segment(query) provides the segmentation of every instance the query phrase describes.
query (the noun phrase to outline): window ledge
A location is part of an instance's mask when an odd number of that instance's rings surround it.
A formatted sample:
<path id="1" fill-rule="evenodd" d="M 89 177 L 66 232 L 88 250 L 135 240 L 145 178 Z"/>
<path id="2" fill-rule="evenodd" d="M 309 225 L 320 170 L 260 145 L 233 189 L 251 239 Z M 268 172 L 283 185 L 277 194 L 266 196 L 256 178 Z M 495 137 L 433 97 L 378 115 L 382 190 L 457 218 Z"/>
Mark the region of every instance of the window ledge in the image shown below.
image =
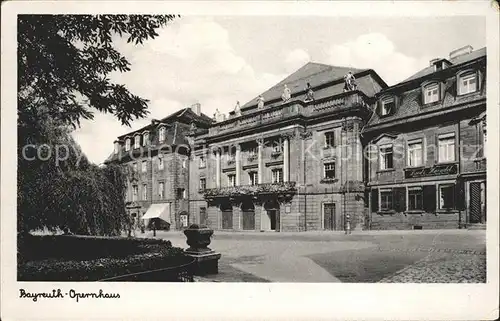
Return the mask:
<path id="1" fill-rule="evenodd" d="M 382 215 L 387 215 L 387 214 L 391 215 L 396 213 L 396 211 L 394 210 L 381 210 L 383 211 L 378 211 L 377 214 Z"/>
<path id="2" fill-rule="evenodd" d="M 377 173 L 392 172 L 396 170 L 393 168 L 389 169 L 383 169 L 377 170 Z"/>
<path id="3" fill-rule="evenodd" d="M 420 214 L 422 215 L 426 212 L 423 210 L 410 210 L 403 212 L 406 214 Z"/>
<path id="4" fill-rule="evenodd" d="M 425 165 L 421 165 L 419 166 L 407 166 L 403 169 L 406 170 L 411 170 L 420 169 L 424 169 L 425 167 Z"/>
<path id="5" fill-rule="evenodd" d="M 445 162 L 436 162 L 435 165 L 449 165 L 458 164 L 458 162 L 456 161 L 447 161 Z"/>
<path id="6" fill-rule="evenodd" d="M 459 213 L 459 210 L 452 209 L 446 210 L 448 209 L 440 209 L 435 212 L 436 216 L 438 214 L 450 214 Z"/>
<path id="7" fill-rule="evenodd" d="M 475 91 L 467 93 L 462 94 L 458 93 L 456 97 L 458 98 L 462 98 L 474 95 L 474 94 L 478 94 L 479 92 L 480 91 L 476 89 Z"/>
<path id="8" fill-rule="evenodd" d="M 324 183 L 328 184 L 335 183 L 339 181 L 339 179 L 335 178 L 324 178 L 320 180 L 320 183 Z"/>
<path id="9" fill-rule="evenodd" d="M 425 103 L 421 106 L 424 108 L 433 107 L 441 104 L 442 102 L 443 101 L 440 100 L 436 101 L 428 103 Z"/>

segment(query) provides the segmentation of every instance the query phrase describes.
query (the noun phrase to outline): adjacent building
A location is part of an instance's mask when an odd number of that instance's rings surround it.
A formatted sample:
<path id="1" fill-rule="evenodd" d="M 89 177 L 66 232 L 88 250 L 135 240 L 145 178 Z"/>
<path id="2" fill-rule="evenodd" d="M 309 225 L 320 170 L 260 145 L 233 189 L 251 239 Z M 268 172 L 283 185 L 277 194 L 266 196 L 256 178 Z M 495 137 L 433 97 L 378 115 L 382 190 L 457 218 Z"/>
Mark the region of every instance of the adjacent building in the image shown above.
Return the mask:
<path id="1" fill-rule="evenodd" d="M 194 222 L 218 230 L 286 231 L 364 229 L 406 229 L 457 228 L 481 225 L 486 222 L 486 49 L 474 50 L 469 46 L 451 52 L 449 57 L 431 60 L 429 66 L 402 82 L 389 87 L 373 70 L 346 68 L 314 63 L 307 64 L 268 90 L 242 106 L 238 102 L 228 117 L 217 112 L 213 118 L 204 115 L 199 104 L 182 110 L 131 133 L 118 137 L 114 152 L 106 161 L 122 163 L 128 171 L 127 210 L 138 218 L 157 218 L 170 228 L 181 229 Z"/>
<path id="2" fill-rule="evenodd" d="M 486 160 L 485 156 L 486 136 L 486 48 L 474 51 L 468 46 L 449 53 L 449 57 L 431 60 L 429 66 L 402 82 L 377 92 L 374 112 L 362 134 L 366 148 L 365 159 L 365 178 L 369 199 L 369 226 L 373 229 L 407 229 L 456 228 L 486 223 Z"/>

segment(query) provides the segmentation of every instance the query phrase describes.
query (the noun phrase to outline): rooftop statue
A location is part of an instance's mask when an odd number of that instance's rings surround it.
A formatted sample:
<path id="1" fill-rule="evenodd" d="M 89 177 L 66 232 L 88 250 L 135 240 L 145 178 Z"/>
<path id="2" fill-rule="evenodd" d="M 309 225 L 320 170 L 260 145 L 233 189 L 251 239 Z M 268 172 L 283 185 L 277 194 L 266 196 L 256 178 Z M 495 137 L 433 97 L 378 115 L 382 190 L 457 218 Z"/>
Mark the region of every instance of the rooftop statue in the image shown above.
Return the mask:
<path id="1" fill-rule="evenodd" d="M 213 119 L 217 122 L 223 121 L 223 114 L 220 113 L 218 109 L 217 108 L 214 114 Z"/>
<path id="2" fill-rule="evenodd" d="M 237 100 L 236 105 L 234 109 L 234 112 L 236 117 L 241 116 L 241 109 L 239 101 L 238 102 Z"/>
<path id="3" fill-rule="evenodd" d="M 285 102 L 289 100 L 290 100 L 291 96 L 291 92 L 287 85 L 285 83 L 283 92 L 282 97 L 281 95 L 283 101 Z"/>
<path id="4" fill-rule="evenodd" d="M 344 77 L 345 84 L 344 87 L 344 92 L 355 90 L 357 89 L 357 86 L 355 82 L 355 78 L 351 71 L 349 71 Z"/>
<path id="5" fill-rule="evenodd" d="M 309 82 L 308 84 L 307 82 L 306 93 L 305 101 L 314 101 L 314 92 Z"/>
<path id="6" fill-rule="evenodd" d="M 258 109 L 260 109 L 264 107 L 264 103 L 265 101 L 262 95 L 259 95 L 258 99 L 257 100 L 257 105 Z"/>

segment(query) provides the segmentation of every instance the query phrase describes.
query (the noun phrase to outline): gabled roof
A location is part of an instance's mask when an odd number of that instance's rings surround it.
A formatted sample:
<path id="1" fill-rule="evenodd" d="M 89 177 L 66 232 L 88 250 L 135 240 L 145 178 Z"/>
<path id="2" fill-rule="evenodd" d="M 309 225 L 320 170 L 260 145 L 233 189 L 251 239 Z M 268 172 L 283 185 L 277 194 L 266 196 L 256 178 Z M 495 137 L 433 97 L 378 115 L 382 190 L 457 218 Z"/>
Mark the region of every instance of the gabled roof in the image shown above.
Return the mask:
<path id="1" fill-rule="evenodd" d="M 471 53 L 459 56 L 453 59 L 449 60 L 453 65 L 456 65 L 471 61 L 483 56 L 486 56 L 486 47 L 479 49 L 471 52 Z M 430 74 L 434 73 L 435 71 L 433 66 L 428 66 L 403 81 L 401 82 L 405 82 L 423 77 Z"/>
<path id="2" fill-rule="evenodd" d="M 263 93 L 261 94 L 267 102 L 269 101 L 280 98 L 283 92 L 284 85 L 287 84 L 288 88 L 291 90 L 292 96 L 296 93 L 304 91 L 307 83 L 309 82 L 313 88 L 322 84 L 338 79 L 343 79 L 344 75 L 350 71 L 355 74 L 369 69 L 360 69 L 345 67 L 333 66 L 319 63 L 309 62 L 287 77 Z M 242 106 L 242 110 L 256 104 L 258 96 Z"/>

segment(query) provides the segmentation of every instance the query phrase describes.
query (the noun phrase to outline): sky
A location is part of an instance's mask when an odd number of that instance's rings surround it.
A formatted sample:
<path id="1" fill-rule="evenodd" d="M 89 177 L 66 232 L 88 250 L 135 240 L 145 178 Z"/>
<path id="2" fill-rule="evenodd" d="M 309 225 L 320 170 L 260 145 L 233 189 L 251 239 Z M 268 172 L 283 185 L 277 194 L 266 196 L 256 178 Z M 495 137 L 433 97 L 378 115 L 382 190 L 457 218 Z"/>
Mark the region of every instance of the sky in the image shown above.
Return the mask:
<path id="1" fill-rule="evenodd" d="M 308 62 L 315 62 L 345 67 L 374 69 L 390 85 L 400 82 L 428 65 L 432 58 L 447 58 L 452 50 L 469 44 L 476 50 L 486 45 L 485 22 L 483 17 L 466 16 L 458 17 L 401 17 L 393 18 L 285 16 L 182 16 L 158 31 L 159 36 L 140 45 L 128 44 L 116 35 L 114 39 L 115 47 L 131 62 L 131 72 L 110 75 L 114 82 L 123 84 L 133 93 L 149 100 L 149 117 L 133 121 L 130 127 L 124 126 L 112 115 L 95 112 L 93 120 L 84 120 L 73 135 L 90 161 L 100 165 L 113 151 L 113 141 L 119 136 L 148 124 L 154 118 L 159 119 L 195 103 L 200 103 L 202 112 L 212 117 L 216 108 L 225 113 L 233 110 L 237 100 L 242 105 L 274 85 Z"/>

